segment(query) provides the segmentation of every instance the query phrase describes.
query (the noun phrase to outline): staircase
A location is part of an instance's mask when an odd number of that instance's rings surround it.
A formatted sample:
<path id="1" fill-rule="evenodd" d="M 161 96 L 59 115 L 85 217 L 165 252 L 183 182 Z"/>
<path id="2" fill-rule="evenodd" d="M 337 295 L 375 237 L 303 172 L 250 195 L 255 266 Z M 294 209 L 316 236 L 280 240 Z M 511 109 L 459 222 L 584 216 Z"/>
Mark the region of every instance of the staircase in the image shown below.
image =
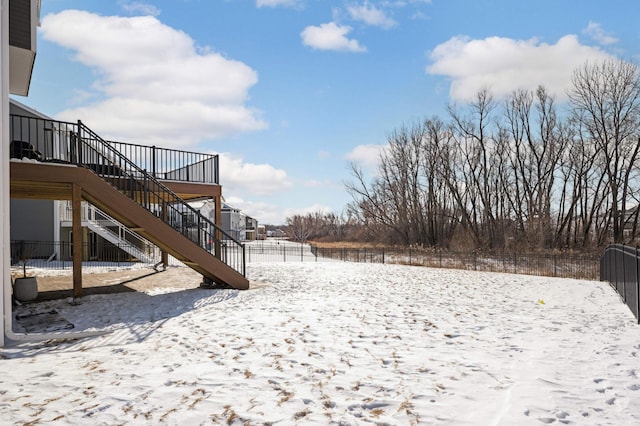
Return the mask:
<path id="1" fill-rule="evenodd" d="M 29 172 L 30 165 L 15 163 L 16 179 L 41 184 L 40 191 L 60 190 L 56 183 L 65 187 L 80 186 L 82 199 L 89 202 L 116 220 L 203 275 L 205 282 L 241 289 L 249 288 L 249 283 L 245 276 L 245 254 L 243 245 L 225 232 L 145 170 L 136 165 L 134 161 L 118 151 L 81 122 L 72 123 L 11 115 L 11 140 L 28 141 L 42 156 L 34 172 Z M 11 179 L 14 180 L 14 164 L 12 164 Z M 78 167 L 60 167 L 60 163 Z"/>
<path id="2" fill-rule="evenodd" d="M 82 206 L 82 224 L 115 246 L 144 263 L 155 263 L 160 255 L 158 248 L 147 240 L 133 232 L 103 211 L 88 203 L 84 202 Z M 71 226 L 72 216 L 72 210 L 71 203 L 60 203 L 59 215 L 62 226 Z"/>

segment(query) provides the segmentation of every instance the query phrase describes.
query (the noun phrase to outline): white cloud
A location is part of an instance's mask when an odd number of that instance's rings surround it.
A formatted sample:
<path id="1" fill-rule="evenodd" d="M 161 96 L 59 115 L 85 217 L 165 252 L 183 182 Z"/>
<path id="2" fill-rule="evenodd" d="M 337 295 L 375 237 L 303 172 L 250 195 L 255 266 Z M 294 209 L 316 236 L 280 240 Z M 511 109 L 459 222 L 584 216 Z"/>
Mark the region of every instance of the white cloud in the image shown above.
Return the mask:
<path id="1" fill-rule="evenodd" d="M 594 22 L 590 21 L 587 28 L 582 32 L 592 38 L 593 40 L 602 45 L 609 45 L 617 43 L 618 39 L 606 33 L 599 23 Z"/>
<path id="2" fill-rule="evenodd" d="M 238 193 L 258 195 L 267 195 L 288 190 L 292 188 L 292 183 L 284 170 L 278 169 L 268 164 L 257 164 L 245 162 L 242 157 L 228 153 L 222 153 L 219 158 L 220 166 L 220 181 L 224 183 L 224 188 L 226 193 Z"/>
<path id="3" fill-rule="evenodd" d="M 242 212 L 255 219 L 261 224 L 269 224 L 278 225 L 283 223 L 285 215 L 277 206 L 264 202 L 249 201 L 237 196 L 224 197 L 226 202 L 236 208 L 240 209 Z"/>
<path id="4" fill-rule="evenodd" d="M 309 26 L 304 29 L 301 34 L 303 44 L 318 50 L 333 50 L 338 51 L 361 52 L 367 51 L 365 47 L 360 45 L 358 41 L 354 39 L 350 39 L 346 36 L 353 28 L 339 25 L 333 22 L 321 24 L 320 26 Z"/>
<path id="5" fill-rule="evenodd" d="M 271 8 L 280 7 L 293 7 L 299 5 L 300 1 L 298 0 L 256 0 L 256 5 L 258 8 L 265 7 L 273 7 Z"/>
<path id="6" fill-rule="evenodd" d="M 364 22 L 369 25 L 383 27 L 381 28 L 388 29 L 396 25 L 396 21 L 386 15 L 384 11 L 365 1 L 364 4 L 356 6 L 348 6 L 347 10 L 352 19 Z"/>
<path id="7" fill-rule="evenodd" d="M 371 171 L 376 171 L 379 163 L 380 157 L 386 148 L 386 145 L 379 145 L 370 144 L 366 145 L 361 145 L 357 146 L 344 157 L 348 160 L 357 163 L 362 166 Z"/>
<path id="8" fill-rule="evenodd" d="M 430 57 L 433 62 L 426 70 L 429 74 L 445 76 L 451 78 L 450 97 L 455 100 L 467 101 L 473 98 L 481 87 L 488 87 L 496 97 L 504 97 L 516 89 L 533 89 L 542 84 L 560 100 L 565 99 L 573 71 L 587 60 L 598 60 L 610 57 L 607 53 L 595 47 L 581 45 L 575 35 L 566 35 L 555 44 L 540 43 L 537 39 L 519 40 L 497 37 L 475 40 L 465 37 L 455 37 L 437 46 L 431 53 Z"/>
<path id="9" fill-rule="evenodd" d="M 159 16 L 162 10 L 151 4 L 140 1 L 130 1 L 122 0 L 118 2 L 121 8 L 127 12 L 133 14 L 139 14 L 153 16 Z"/>
<path id="10" fill-rule="evenodd" d="M 196 144 L 200 141 L 243 132 L 261 129 L 266 126 L 259 113 L 245 106 L 249 90 L 258 80 L 256 72 L 245 64 L 206 50 L 198 50 L 188 34 L 165 25 L 153 16 L 130 17 L 100 16 L 87 12 L 71 10 L 45 16 L 42 20 L 41 32 L 45 39 L 74 51 L 73 59 L 93 69 L 97 78 L 93 86 L 103 100 L 61 112 L 60 118 L 74 120 L 80 118 L 104 137 L 144 144 L 156 144 L 160 146 L 182 147 Z"/>

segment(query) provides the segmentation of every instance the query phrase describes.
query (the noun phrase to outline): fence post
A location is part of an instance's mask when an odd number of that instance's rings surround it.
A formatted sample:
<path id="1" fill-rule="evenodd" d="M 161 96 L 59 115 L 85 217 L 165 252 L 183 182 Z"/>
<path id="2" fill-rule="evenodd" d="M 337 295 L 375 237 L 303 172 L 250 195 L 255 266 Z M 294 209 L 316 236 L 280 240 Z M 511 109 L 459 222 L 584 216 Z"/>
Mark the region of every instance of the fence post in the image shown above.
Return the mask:
<path id="1" fill-rule="evenodd" d="M 609 265 L 609 279 L 610 283 L 614 284 L 617 292 L 617 277 L 616 270 L 615 265 L 616 267 L 616 261 L 617 251 L 614 245 L 611 250 Z"/>
<path id="2" fill-rule="evenodd" d="M 622 247 L 622 274 L 623 294 L 623 299 L 627 304 L 626 289 L 626 276 L 625 265 L 626 267 L 625 246 L 623 242 Z"/>
<path id="3" fill-rule="evenodd" d="M 385 264 L 385 250 L 383 246 L 382 251 L 382 264 Z"/>
<path id="4" fill-rule="evenodd" d="M 637 245 L 635 249 L 636 265 L 636 269 L 635 271 L 636 275 L 635 279 L 636 287 L 636 301 L 637 315 L 636 315 L 638 322 L 639 325 L 640 323 L 640 285 L 639 274 L 640 276 L 639 269 L 640 263 L 638 258 L 639 254 L 638 246 Z"/>
<path id="5" fill-rule="evenodd" d="M 81 120 L 77 120 L 77 131 L 75 145 L 75 164 L 82 164 L 82 159 L 81 138 L 81 134 L 82 124 Z"/>
<path id="6" fill-rule="evenodd" d="M 153 177 L 157 177 L 156 174 L 157 170 L 156 163 L 157 159 L 156 154 L 156 146 L 153 146 L 151 147 L 152 151 L 152 175 Z"/>

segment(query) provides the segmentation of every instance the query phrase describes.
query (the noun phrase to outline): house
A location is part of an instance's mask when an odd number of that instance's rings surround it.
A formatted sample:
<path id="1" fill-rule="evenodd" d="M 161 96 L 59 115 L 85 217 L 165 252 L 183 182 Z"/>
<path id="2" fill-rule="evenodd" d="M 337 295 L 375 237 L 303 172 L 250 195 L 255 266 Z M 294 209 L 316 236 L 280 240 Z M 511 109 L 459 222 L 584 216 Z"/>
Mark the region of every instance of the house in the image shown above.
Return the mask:
<path id="1" fill-rule="evenodd" d="M 37 241 L 59 241 L 59 236 L 57 224 L 58 201 L 29 199 L 12 199 L 10 201 L 11 219 L 10 224 L 12 240 Z M 28 116 L 45 120 L 51 120 L 51 118 L 21 103 L 14 99 L 10 99 L 9 104 L 9 109 L 10 115 Z M 14 153 L 10 152 L 8 157 L 12 157 Z M 10 138 L 12 133 L 10 128 L 9 133 Z"/>
<path id="2" fill-rule="evenodd" d="M 278 229 L 268 230 L 266 234 L 268 238 L 281 239 L 286 238 L 286 234 L 282 229 L 276 228 Z"/>
<path id="3" fill-rule="evenodd" d="M 239 209 L 234 207 L 227 203 L 223 203 L 221 211 L 221 228 L 230 236 L 241 241 L 252 241 L 257 239 L 258 221 L 255 219 L 245 214 Z"/>
<path id="4" fill-rule="evenodd" d="M 265 225 L 258 225 L 257 228 L 257 239 L 260 240 L 264 240 L 267 238 L 267 234 L 266 227 Z"/>
<path id="5" fill-rule="evenodd" d="M 82 259 L 97 254 L 85 249 L 86 243 L 93 244 L 90 235 L 99 233 L 87 223 L 99 213 L 84 206 L 92 206 L 100 211 L 97 222 L 111 220 L 155 245 L 202 275 L 204 284 L 246 289 L 250 286 L 246 278 L 244 250 L 236 239 L 224 237 L 219 225 L 222 191 L 218 178 L 218 156 L 198 157 L 197 154 L 105 140 L 82 122 L 68 123 L 42 116 L 16 103 L 12 115 L 8 93 L 27 96 L 35 55 L 35 28 L 38 21 L 40 1 L 34 0 L 0 0 L 2 19 L 0 67 L 2 74 L 2 95 L 0 105 L 2 140 L 0 147 L 0 190 L 3 224 L 0 232 L 3 288 L 1 301 L 3 322 L 0 344 L 4 344 L 5 336 L 25 340 L 49 339 L 61 336 L 15 334 L 11 326 L 12 309 L 9 241 L 13 238 L 11 224 L 16 226 L 16 235 L 26 238 L 69 240 L 69 249 L 73 264 L 73 298 L 82 297 Z M 194 201 L 212 199 L 214 222 L 188 204 Z M 11 222 L 11 207 L 26 217 L 16 217 Z M 40 220 L 46 222 L 30 228 L 26 225 Z M 70 215 L 64 217 L 61 206 L 66 206 Z M 42 212 L 36 212 L 35 206 L 42 206 Z M 73 337 L 81 337 L 82 333 L 74 332 Z M 19 200 L 11 206 L 10 200 Z M 65 253 L 52 253 L 59 257 Z"/>
<path id="6" fill-rule="evenodd" d="M 222 238 L 230 238 L 242 241 L 252 241 L 258 239 L 258 221 L 242 212 L 242 210 L 234 207 L 227 203 L 222 203 L 220 214 L 220 219 L 215 223 L 219 223 L 221 229 L 225 234 Z M 192 207 L 206 217 L 213 221 L 215 209 L 212 200 L 206 200 L 197 202 L 189 203 Z"/>
<path id="7" fill-rule="evenodd" d="M 1 215 L 4 219 L 0 231 L 0 238 L 2 242 L 0 246 L 0 270 L 2 282 L 2 292 L 0 292 L 0 305 L 2 324 L 0 331 L 0 345 L 4 346 L 5 336 L 11 333 L 11 286 L 9 240 L 10 238 L 9 221 L 5 219 L 10 216 L 10 187 L 9 183 L 10 177 L 9 152 L 10 145 L 9 130 L 9 94 L 27 96 L 29 89 L 36 53 L 36 28 L 39 22 L 40 6 L 40 0 L 0 0 L 0 58 L 1 93 L 0 98 L 1 137 L 0 150 L 0 205 L 2 209 Z"/>
<path id="8" fill-rule="evenodd" d="M 245 240 L 249 241 L 253 241 L 258 239 L 258 222 L 256 219 L 249 216 L 245 216 Z"/>

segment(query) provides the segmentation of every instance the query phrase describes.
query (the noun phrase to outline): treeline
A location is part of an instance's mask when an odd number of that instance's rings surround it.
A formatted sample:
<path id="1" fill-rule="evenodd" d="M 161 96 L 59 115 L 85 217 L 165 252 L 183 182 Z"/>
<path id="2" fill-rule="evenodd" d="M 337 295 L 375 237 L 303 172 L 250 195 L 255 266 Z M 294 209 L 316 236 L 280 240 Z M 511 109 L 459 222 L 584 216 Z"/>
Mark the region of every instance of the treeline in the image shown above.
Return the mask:
<path id="1" fill-rule="evenodd" d="M 446 118 L 434 117 L 395 129 L 389 136 L 374 177 L 369 180 L 357 163 L 351 165 L 353 180 L 346 186 L 354 201 L 342 215 L 322 213 L 292 216 L 286 220 L 289 237 L 301 241 L 316 239 L 361 241 L 454 249 L 509 250 L 567 250 L 594 251 L 611 242 L 634 244 L 638 241 L 640 182 L 638 159 L 640 144 L 640 74 L 637 65 L 620 60 L 612 60 L 595 63 L 586 63 L 574 72 L 567 102 L 560 107 L 543 86 L 534 91 L 516 90 L 506 100 L 496 101 L 488 89 L 479 90 L 472 102 L 461 106 L 449 106 Z"/>
<path id="2" fill-rule="evenodd" d="M 351 239 L 359 240 L 359 236 L 355 235 L 354 228 L 359 227 L 355 220 L 346 218 L 344 214 L 339 215 L 334 213 L 328 213 L 320 211 L 303 215 L 294 215 L 286 218 L 285 229 L 287 236 L 294 241 L 305 242 L 312 240 L 316 241 L 320 240 L 331 241 L 345 241 Z"/>
<path id="3" fill-rule="evenodd" d="M 449 248 L 496 250 L 514 249 L 541 250 L 594 250 L 609 242 L 635 243 L 638 233 L 640 182 L 638 159 L 640 128 L 640 76 L 636 65 L 621 60 L 585 64 L 574 72 L 568 94 L 569 101 L 561 109 L 543 86 L 534 91 L 516 90 L 505 101 L 496 101 L 488 89 L 479 90 L 472 102 L 462 106 L 449 106 L 447 118 L 434 117 L 398 128 L 388 136 L 388 142 L 380 157 L 376 176 L 369 182 L 358 164 L 352 164 L 353 181 L 346 186 L 353 198 L 348 214 L 350 223 L 374 231 L 379 242 Z"/>

